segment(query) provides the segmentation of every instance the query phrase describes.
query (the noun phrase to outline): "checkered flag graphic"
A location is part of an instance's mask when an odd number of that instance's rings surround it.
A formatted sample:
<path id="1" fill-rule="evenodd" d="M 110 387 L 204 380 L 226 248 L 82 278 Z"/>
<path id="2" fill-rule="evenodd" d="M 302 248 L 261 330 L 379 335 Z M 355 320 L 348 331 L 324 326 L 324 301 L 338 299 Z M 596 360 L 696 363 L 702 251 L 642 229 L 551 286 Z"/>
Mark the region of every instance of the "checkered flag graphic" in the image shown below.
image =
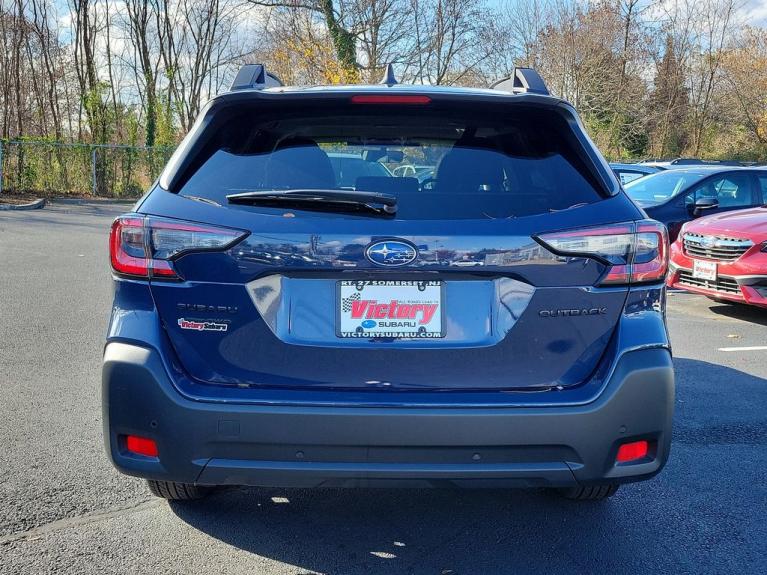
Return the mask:
<path id="1" fill-rule="evenodd" d="M 342 307 L 343 311 L 347 313 L 351 311 L 352 307 L 352 303 L 361 299 L 360 293 L 355 293 L 348 297 L 342 299 Z"/>

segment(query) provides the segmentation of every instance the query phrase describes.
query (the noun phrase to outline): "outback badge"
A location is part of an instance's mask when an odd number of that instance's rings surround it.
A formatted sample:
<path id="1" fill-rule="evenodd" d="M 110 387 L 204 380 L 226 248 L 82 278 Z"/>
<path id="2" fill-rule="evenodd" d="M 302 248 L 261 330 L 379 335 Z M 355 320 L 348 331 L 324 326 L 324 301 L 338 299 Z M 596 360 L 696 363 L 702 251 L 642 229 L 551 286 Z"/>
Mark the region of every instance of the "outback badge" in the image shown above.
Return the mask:
<path id="1" fill-rule="evenodd" d="M 538 312 L 539 316 L 544 318 L 563 317 L 584 316 L 603 315 L 607 313 L 607 307 L 594 307 L 596 308 L 568 309 L 557 309 L 541 310 Z"/>

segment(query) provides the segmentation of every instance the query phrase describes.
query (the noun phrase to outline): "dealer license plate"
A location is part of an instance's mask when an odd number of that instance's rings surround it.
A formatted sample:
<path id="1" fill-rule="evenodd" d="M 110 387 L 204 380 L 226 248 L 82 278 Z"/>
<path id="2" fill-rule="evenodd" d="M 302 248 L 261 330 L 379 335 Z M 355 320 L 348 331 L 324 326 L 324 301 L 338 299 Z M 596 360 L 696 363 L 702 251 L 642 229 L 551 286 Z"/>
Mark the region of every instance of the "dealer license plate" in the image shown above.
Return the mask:
<path id="1" fill-rule="evenodd" d="M 444 338 L 444 283 L 439 281 L 345 280 L 338 282 L 338 295 L 337 336 L 343 338 Z"/>
<path id="2" fill-rule="evenodd" d="M 716 262 L 696 260 L 693 260 L 693 268 L 692 273 L 693 277 L 706 280 L 717 280 L 717 266 Z"/>

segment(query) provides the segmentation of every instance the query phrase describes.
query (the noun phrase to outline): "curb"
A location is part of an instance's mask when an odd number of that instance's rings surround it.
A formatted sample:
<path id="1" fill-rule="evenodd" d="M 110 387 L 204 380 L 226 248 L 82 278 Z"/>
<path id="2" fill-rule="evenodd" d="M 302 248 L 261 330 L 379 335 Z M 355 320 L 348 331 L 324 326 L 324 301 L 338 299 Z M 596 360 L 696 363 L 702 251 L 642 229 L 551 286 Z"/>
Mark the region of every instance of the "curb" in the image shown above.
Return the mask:
<path id="1" fill-rule="evenodd" d="M 0 203 L 0 211 L 21 210 L 27 210 L 40 209 L 44 207 L 46 203 L 46 199 L 42 198 L 26 204 L 4 204 Z"/>

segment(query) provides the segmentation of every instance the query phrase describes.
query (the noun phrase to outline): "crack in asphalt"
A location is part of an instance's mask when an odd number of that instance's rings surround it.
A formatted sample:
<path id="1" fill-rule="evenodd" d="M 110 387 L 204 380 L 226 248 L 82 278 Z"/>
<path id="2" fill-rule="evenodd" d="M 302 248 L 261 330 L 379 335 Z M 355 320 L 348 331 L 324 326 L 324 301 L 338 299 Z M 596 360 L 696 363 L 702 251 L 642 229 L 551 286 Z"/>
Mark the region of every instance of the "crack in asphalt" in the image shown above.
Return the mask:
<path id="1" fill-rule="evenodd" d="M 100 511 L 93 512 L 78 516 L 60 519 L 34 527 L 30 529 L 13 533 L 0 537 L 0 546 L 23 540 L 30 541 L 59 530 L 96 523 L 118 517 L 128 515 L 157 507 L 164 503 L 161 499 L 152 498 Z"/>

